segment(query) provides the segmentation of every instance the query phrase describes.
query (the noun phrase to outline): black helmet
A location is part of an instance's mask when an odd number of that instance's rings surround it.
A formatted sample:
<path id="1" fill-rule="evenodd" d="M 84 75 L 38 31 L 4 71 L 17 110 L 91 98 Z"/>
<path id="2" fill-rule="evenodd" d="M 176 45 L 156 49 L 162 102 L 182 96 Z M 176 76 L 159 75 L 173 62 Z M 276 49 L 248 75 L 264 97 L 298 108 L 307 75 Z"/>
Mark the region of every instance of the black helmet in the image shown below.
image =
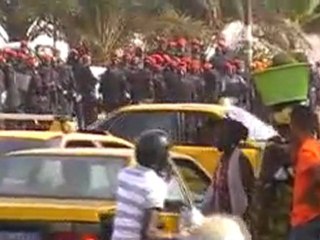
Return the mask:
<path id="1" fill-rule="evenodd" d="M 136 156 L 137 162 L 141 165 L 145 167 L 151 168 L 158 172 L 163 170 L 167 167 L 169 154 L 170 142 L 169 137 L 167 133 L 163 131 L 158 129 L 148 130 L 141 134 L 136 145 Z"/>

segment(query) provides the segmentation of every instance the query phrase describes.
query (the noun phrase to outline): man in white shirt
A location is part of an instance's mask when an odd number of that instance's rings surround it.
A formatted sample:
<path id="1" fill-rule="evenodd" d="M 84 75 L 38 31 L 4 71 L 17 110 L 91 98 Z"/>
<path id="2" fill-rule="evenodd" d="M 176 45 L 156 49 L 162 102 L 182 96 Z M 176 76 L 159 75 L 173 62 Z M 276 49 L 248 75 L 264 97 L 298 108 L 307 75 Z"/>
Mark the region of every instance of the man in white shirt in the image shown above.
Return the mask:
<path id="1" fill-rule="evenodd" d="M 114 222 L 114 226 L 112 240 L 136 240 L 159 239 L 162 232 L 158 228 L 159 213 L 164 206 L 165 199 L 167 195 L 167 184 L 160 175 L 168 168 L 168 163 L 170 143 L 169 139 L 166 133 L 160 130 L 148 130 L 142 134 L 136 146 L 136 157 L 138 164 L 137 166 L 124 168 L 119 174 L 118 179 L 117 202 L 117 210 Z"/>

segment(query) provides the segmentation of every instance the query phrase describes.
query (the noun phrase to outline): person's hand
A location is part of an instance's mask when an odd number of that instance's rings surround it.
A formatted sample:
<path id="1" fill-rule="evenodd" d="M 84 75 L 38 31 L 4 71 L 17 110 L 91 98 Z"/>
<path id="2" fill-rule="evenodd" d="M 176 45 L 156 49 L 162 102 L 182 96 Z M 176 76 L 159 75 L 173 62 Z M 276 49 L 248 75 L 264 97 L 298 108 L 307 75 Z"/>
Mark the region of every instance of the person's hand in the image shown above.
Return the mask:
<path id="1" fill-rule="evenodd" d="M 190 236 L 190 232 L 186 229 L 187 230 L 183 230 L 178 233 L 164 233 L 160 235 L 162 236 L 159 236 L 159 239 L 164 240 L 168 240 L 185 239 L 189 237 Z"/>

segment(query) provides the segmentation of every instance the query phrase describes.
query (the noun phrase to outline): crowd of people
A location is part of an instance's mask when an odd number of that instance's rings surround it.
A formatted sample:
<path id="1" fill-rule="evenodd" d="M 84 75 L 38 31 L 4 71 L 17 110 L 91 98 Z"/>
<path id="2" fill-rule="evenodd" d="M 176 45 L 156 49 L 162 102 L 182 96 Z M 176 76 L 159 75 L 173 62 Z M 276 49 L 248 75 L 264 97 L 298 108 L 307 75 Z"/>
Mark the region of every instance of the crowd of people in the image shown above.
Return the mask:
<path id="1" fill-rule="evenodd" d="M 224 95 L 238 100 L 240 104 L 246 104 L 248 97 L 248 89 L 243 62 L 239 61 L 224 43 L 222 39 L 218 40 L 214 56 L 207 61 L 205 54 L 206 48 L 199 39 L 188 40 L 181 38 L 171 40 L 160 37 L 147 52 L 138 47 L 132 46 L 124 48 L 121 54 L 115 53 L 110 61 L 103 65 L 107 70 L 97 79 L 90 69 L 92 64 L 89 49 L 84 45 L 71 49 L 67 61 L 63 62 L 59 56 L 60 52 L 53 48 L 49 55 L 46 48 L 40 48 L 31 52 L 26 41 L 22 41 L 19 49 L 4 49 L 0 51 L 1 72 L 0 76 L 1 106 L 3 111 L 12 112 L 21 112 L 42 114 L 47 113 L 82 116 L 87 125 L 96 120 L 99 112 L 104 111 L 108 112 L 126 104 L 142 102 L 200 102 L 215 103 Z M 95 93 L 98 85 L 100 96 Z"/>
<path id="2" fill-rule="evenodd" d="M 157 40 L 154 48 L 145 54 L 140 48 L 131 48 L 125 49 L 121 57 L 114 56 L 112 63 L 107 67 L 108 71 L 101 77 L 101 90 L 104 106 L 109 110 L 130 102 L 135 103 L 147 100 L 158 102 L 204 102 L 213 103 L 223 96 L 233 97 L 243 102 L 246 96 L 247 88 L 244 71 L 244 66 L 242 62 L 235 59 L 231 51 L 224 45 L 222 40 L 219 41 L 214 55 L 210 60 L 206 60 L 205 51 L 205 47 L 200 40 L 196 39 L 189 41 L 183 38 L 172 40 L 161 38 Z"/>
<path id="3" fill-rule="evenodd" d="M 185 102 L 216 103 L 222 97 L 235 98 L 239 105 L 246 106 L 251 91 L 243 62 L 237 59 L 224 43 L 223 38 L 217 41 L 214 55 L 208 60 L 205 55 L 205 47 L 199 39 L 188 40 L 181 38 L 171 40 L 159 37 L 151 50 L 145 51 L 138 47 L 130 46 L 114 54 L 110 62 L 105 64 L 106 70 L 99 78 L 95 77 L 90 68 L 92 64 L 89 50 L 83 45 L 71 50 L 66 62 L 61 61 L 58 50 L 52 49 L 51 55 L 41 48 L 34 52 L 29 49 L 27 43 L 23 41 L 19 49 L 4 49 L 0 51 L 0 103 L 1 111 L 34 113 L 41 114 L 48 113 L 78 116 L 84 120 L 84 126 L 94 122 L 101 111 L 108 112 L 128 104 L 146 102 Z M 278 202 L 273 201 L 276 193 L 284 186 L 291 186 L 294 177 L 293 192 L 293 205 L 291 221 L 292 234 L 290 240 L 307 239 L 313 240 L 320 236 L 319 221 L 320 214 L 319 205 L 320 201 L 316 193 L 319 186 L 319 145 L 315 138 L 316 134 L 315 117 L 307 108 L 299 106 L 293 110 L 291 116 L 291 130 L 288 124 L 279 126 L 280 139 L 272 139 L 265 151 L 257 188 L 255 176 L 248 159 L 240 150 L 240 142 L 248 137 L 247 129 L 237 121 L 223 121 L 208 128 L 213 132 L 218 127 L 220 133 L 214 141 L 219 150 L 223 153 L 218 169 L 214 174 L 212 183 L 208 190 L 201 210 L 204 215 L 209 216 L 222 213 L 240 217 L 247 223 L 253 236 L 262 239 L 283 239 L 288 227 L 281 228 L 279 235 L 275 236 L 279 223 L 270 223 L 280 211 L 272 211 L 280 206 Z M 118 191 L 132 192 L 132 182 L 126 185 L 128 179 L 139 177 L 138 188 L 144 187 L 140 192 L 149 191 L 144 203 L 137 202 L 139 213 L 139 224 L 132 228 L 123 225 L 123 218 L 131 224 L 137 224 L 137 219 L 133 218 L 131 212 L 123 212 L 131 207 L 117 210 L 113 239 L 121 239 L 134 236 L 141 240 L 141 233 L 150 238 L 157 238 L 160 233 L 156 230 L 157 222 L 154 217 L 163 206 L 165 197 L 165 184 L 161 178 L 167 167 L 168 150 L 170 144 L 165 133 L 152 132 L 141 137 L 136 149 L 138 165 L 135 169 L 124 169 L 118 178 L 125 184 Z M 204 225 L 199 231 L 191 232 L 185 239 L 215 239 L 213 235 L 217 235 L 219 230 L 212 227 L 215 217 L 209 217 Z M 284 178 L 278 177 L 278 171 L 281 167 L 289 175 Z M 289 223 L 289 210 L 285 210 L 283 222 Z M 118 203 L 123 207 L 127 204 L 126 199 L 118 198 Z M 238 239 L 250 238 L 246 230 Z M 290 174 L 288 168 L 294 166 L 296 175 Z M 147 225 L 141 225 L 143 217 L 147 217 Z M 154 188 L 154 182 L 159 182 L 159 188 Z M 293 147 L 288 145 L 289 140 Z"/>
<path id="4" fill-rule="evenodd" d="M 201 208 L 202 217 L 186 226 L 183 225 L 173 238 L 187 240 L 225 240 L 229 239 L 240 240 L 280 240 L 284 239 L 295 240 L 309 239 L 314 240 L 319 239 L 320 233 L 320 205 L 319 190 L 320 144 L 318 139 L 317 118 L 313 111 L 307 106 L 297 105 L 292 108 L 290 115 L 290 125 L 282 126 L 291 135 L 280 135 L 271 140 L 264 152 L 260 176 L 256 180 L 248 159 L 240 150 L 240 142 L 247 137 L 247 130 L 241 123 L 236 120 L 221 121 L 214 127 L 218 129 L 215 136 L 218 149 L 222 152 L 218 168 L 214 174 Z M 145 130 L 138 139 L 135 150 L 138 166 L 124 168 L 118 176 L 117 207 L 112 236 L 112 240 L 125 239 L 161 239 L 166 233 L 159 228 L 159 214 L 164 207 L 168 187 L 173 176 L 169 159 L 169 154 L 172 144 L 167 133 L 161 130 Z M 293 201 L 286 204 L 283 210 L 278 200 L 283 198 L 285 194 L 289 194 Z M 282 189 L 283 184 L 293 189 L 291 193 L 277 191 Z"/>

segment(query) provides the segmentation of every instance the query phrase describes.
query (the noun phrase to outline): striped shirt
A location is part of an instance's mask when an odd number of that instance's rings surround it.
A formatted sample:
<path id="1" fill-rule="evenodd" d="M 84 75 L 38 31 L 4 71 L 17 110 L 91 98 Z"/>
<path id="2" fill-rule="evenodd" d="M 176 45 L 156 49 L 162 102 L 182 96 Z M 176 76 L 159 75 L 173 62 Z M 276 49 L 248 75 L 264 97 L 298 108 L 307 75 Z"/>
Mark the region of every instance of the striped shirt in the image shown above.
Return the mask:
<path id="1" fill-rule="evenodd" d="M 154 170 L 140 166 L 128 167 L 123 169 L 119 174 L 118 179 L 117 202 L 117 209 L 114 221 L 114 224 L 112 240 L 142 240 L 141 234 L 143 223 L 144 215 L 147 209 L 154 208 L 163 208 L 165 199 L 167 195 L 167 185 L 163 179 L 157 175 Z"/>

